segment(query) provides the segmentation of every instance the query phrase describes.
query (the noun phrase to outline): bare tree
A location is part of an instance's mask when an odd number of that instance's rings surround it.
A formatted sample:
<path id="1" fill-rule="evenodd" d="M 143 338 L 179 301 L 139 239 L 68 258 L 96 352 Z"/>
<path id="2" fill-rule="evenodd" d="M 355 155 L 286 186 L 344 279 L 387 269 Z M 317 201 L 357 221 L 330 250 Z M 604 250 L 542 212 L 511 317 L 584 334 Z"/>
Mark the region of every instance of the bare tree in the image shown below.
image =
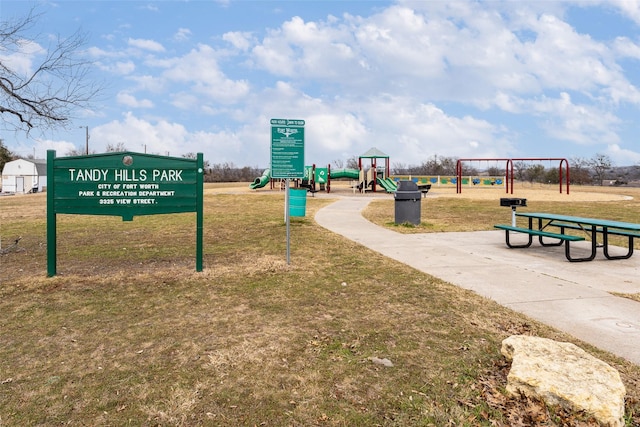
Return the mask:
<path id="1" fill-rule="evenodd" d="M 180 157 L 191 159 L 197 159 L 197 153 L 191 152 L 187 152 L 189 153 L 182 154 L 182 156 Z M 208 160 L 204 160 L 203 158 L 203 165 L 206 170 L 209 170 L 210 168 L 210 163 Z"/>
<path id="2" fill-rule="evenodd" d="M 84 149 L 73 148 L 65 152 L 65 156 L 81 156 L 89 154 L 93 154 L 91 155 L 98 153 L 94 150 L 90 150 L 87 154 Z"/>
<path id="3" fill-rule="evenodd" d="M 344 160 L 340 159 L 337 159 L 333 161 L 333 166 L 337 169 L 343 169 L 344 167 Z"/>
<path id="4" fill-rule="evenodd" d="M 119 142 L 116 144 L 108 143 L 105 149 L 105 152 L 125 152 L 129 150 L 126 147 L 124 142 Z"/>
<path id="5" fill-rule="evenodd" d="M 522 181 L 526 180 L 527 169 L 530 167 L 523 161 L 518 161 L 513 163 L 514 173 L 516 179 Z"/>
<path id="6" fill-rule="evenodd" d="M 346 166 L 345 165 L 346 168 L 355 169 L 359 169 L 359 158 L 356 156 L 352 156 L 347 159 Z"/>
<path id="7" fill-rule="evenodd" d="M 536 182 L 543 182 L 545 175 L 545 167 L 540 164 L 534 164 L 536 165 L 531 165 L 526 169 L 525 174 L 526 179 L 531 183 Z"/>
<path id="8" fill-rule="evenodd" d="M 240 168 L 231 162 L 227 162 L 219 164 L 215 164 L 209 169 L 205 160 L 205 167 L 207 172 L 205 179 L 209 182 L 247 182 L 252 181 L 256 177 L 263 171 L 257 167 L 246 167 Z"/>
<path id="9" fill-rule="evenodd" d="M 604 178 L 606 173 L 612 166 L 612 161 L 608 155 L 598 153 L 588 161 L 588 163 L 593 172 L 594 177 L 596 182 L 599 182 L 599 185 L 603 185 Z"/>
<path id="10" fill-rule="evenodd" d="M 591 183 L 592 181 L 589 171 L 589 160 L 584 158 L 579 157 L 575 157 L 570 160 L 570 180 L 571 184 L 586 185 Z"/>
<path id="11" fill-rule="evenodd" d="M 552 167 L 548 169 L 545 169 L 542 178 L 542 182 L 549 184 L 558 184 L 560 180 L 559 179 L 559 169 L 556 167 Z"/>
<path id="12" fill-rule="evenodd" d="M 408 167 L 405 163 L 398 162 L 392 164 L 392 170 L 393 174 L 400 175 L 407 175 L 408 173 L 409 168 Z"/>
<path id="13" fill-rule="evenodd" d="M 456 175 L 456 169 L 457 159 L 452 157 L 443 157 L 436 154 L 427 160 L 422 162 L 421 165 L 407 168 L 411 174 L 429 175 Z M 468 175 L 469 168 L 467 167 L 464 173 Z"/>
<path id="14" fill-rule="evenodd" d="M 499 167 L 495 166 L 488 167 L 486 171 L 489 176 L 504 176 L 505 174 L 505 170 Z"/>
<path id="15" fill-rule="evenodd" d="M 33 128 L 48 129 L 64 127 L 70 122 L 73 111 L 77 109 L 89 108 L 91 102 L 100 91 L 100 87 L 87 77 L 92 64 L 81 57 L 81 48 L 86 42 L 86 35 L 79 31 L 65 38 L 58 35 L 55 41 L 44 48 L 38 42 L 37 37 L 30 40 L 29 33 L 37 24 L 42 15 L 31 9 L 27 16 L 20 19 L 8 19 L 0 22 L 0 45 L 2 54 L 0 58 L 0 115 L 4 128 L 29 133 Z M 10 60 L 13 55 L 25 55 L 25 46 L 45 52 L 32 68 L 20 69 Z"/>

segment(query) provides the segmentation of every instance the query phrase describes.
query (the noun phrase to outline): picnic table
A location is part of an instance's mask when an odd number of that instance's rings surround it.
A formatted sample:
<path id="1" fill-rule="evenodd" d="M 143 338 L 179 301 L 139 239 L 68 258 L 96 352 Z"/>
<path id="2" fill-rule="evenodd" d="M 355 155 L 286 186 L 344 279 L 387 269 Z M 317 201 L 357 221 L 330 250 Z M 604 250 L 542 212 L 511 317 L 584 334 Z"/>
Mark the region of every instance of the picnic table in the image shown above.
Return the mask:
<path id="1" fill-rule="evenodd" d="M 506 245 L 510 248 L 525 248 L 531 246 L 534 236 L 538 236 L 539 243 L 543 246 L 556 246 L 565 245 L 565 256 L 570 262 L 590 261 L 595 258 L 597 248 L 602 246 L 604 255 L 608 260 L 625 259 L 632 257 L 634 249 L 634 238 L 640 238 L 640 224 L 594 218 L 590 218 L 546 213 L 515 213 L 515 217 L 528 218 L 528 228 L 501 224 L 493 226 L 499 229 L 505 230 Z M 609 247 L 609 236 L 622 236 L 628 238 L 628 248 L 626 254 L 618 255 L 611 255 Z M 591 253 L 585 257 L 576 257 L 571 255 L 570 242 L 586 240 L 587 237 L 591 241 Z M 510 239 L 510 232 L 523 233 L 528 235 L 527 243 L 513 244 Z M 577 230 L 584 234 L 566 234 L 567 230 Z M 551 243 L 543 238 L 552 239 Z M 602 242 L 597 242 L 600 235 Z"/>

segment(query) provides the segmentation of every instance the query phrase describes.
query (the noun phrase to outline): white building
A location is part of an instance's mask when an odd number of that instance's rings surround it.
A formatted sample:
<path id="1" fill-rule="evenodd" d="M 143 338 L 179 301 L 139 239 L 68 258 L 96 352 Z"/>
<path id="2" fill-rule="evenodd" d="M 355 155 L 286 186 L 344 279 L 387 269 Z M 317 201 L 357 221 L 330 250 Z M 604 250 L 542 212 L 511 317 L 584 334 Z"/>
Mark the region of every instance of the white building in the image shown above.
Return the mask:
<path id="1" fill-rule="evenodd" d="M 2 173 L 2 193 L 20 193 L 41 192 L 47 185 L 47 169 L 45 160 L 34 160 L 18 159 L 5 163 Z"/>

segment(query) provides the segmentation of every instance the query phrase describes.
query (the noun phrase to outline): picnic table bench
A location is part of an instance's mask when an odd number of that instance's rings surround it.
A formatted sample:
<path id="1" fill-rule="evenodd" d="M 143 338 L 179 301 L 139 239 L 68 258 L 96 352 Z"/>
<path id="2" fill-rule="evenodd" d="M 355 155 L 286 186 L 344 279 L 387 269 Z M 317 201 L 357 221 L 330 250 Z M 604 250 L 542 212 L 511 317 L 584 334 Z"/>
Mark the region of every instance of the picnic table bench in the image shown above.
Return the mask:
<path id="1" fill-rule="evenodd" d="M 509 248 L 525 248 L 531 246 L 534 236 L 538 236 L 540 246 L 556 246 L 565 245 L 565 256 L 570 262 L 590 261 L 595 258 L 597 248 L 602 246 L 604 255 L 608 259 L 613 260 L 630 258 L 634 250 L 634 238 L 640 238 L 640 224 L 593 218 L 589 218 L 554 214 L 550 213 L 515 213 L 516 217 L 528 218 L 528 227 L 518 227 L 514 225 L 506 225 L 502 224 L 494 225 L 495 228 L 505 230 L 506 238 L 506 243 Z M 611 235 L 628 237 L 628 253 L 620 255 L 611 255 L 609 247 L 609 239 Z M 570 242 L 585 240 L 590 237 L 591 251 L 587 257 L 576 257 L 571 255 Z M 523 233 L 528 235 L 528 243 L 518 244 L 512 243 L 510 239 L 510 232 Z M 566 230 L 582 231 L 585 235 L 566 234 Z M 544 241 L 544 237 L 554 239 L 552 242 Z M 602 238 L 602 244 L 597 243 L 599 234 Z M 554 231 L 559 228 L 559 232 Z"/>

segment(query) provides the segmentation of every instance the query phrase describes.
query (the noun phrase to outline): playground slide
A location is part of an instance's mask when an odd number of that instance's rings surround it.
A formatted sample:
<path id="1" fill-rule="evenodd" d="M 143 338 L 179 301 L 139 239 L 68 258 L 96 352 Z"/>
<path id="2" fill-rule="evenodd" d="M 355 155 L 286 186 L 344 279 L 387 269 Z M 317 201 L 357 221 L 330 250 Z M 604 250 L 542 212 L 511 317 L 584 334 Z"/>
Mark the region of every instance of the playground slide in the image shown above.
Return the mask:
<path id="1" fill-rule="evenodd" d="M 359 170 L 355 169 L 332 169 L 330 172 L 330 178 L 333 179 L 344 178 L 348 178 L 356 180 L 358 180 L 360 176 L 360 174 Z"/>
<path id="2" fill-rule="evenodd" d="M 270 169 L 265 169 L 262 175 L 263 176 L 258 177 L 249 185 L 250 189 L 254 189 L 261 188 L 268 184 L 270 180 Z"/>
<path id="3" fill-rule="evenodd" d="M 392 191 L 397 191 L 398 187 L 398 181 L 394 180 L 390 178 L 385 178 L 385 181 L 389 183 L 389 187 L 392 188 Z"/>
<path id="4" fill-rule="evenodd" d="M 398 186 L 397 186 L 396 182 L 389 178 L 381 179 L 383 178 L 377 178 L 377 183 L 389 193 L 394 192 L 396 191 Z"/>

